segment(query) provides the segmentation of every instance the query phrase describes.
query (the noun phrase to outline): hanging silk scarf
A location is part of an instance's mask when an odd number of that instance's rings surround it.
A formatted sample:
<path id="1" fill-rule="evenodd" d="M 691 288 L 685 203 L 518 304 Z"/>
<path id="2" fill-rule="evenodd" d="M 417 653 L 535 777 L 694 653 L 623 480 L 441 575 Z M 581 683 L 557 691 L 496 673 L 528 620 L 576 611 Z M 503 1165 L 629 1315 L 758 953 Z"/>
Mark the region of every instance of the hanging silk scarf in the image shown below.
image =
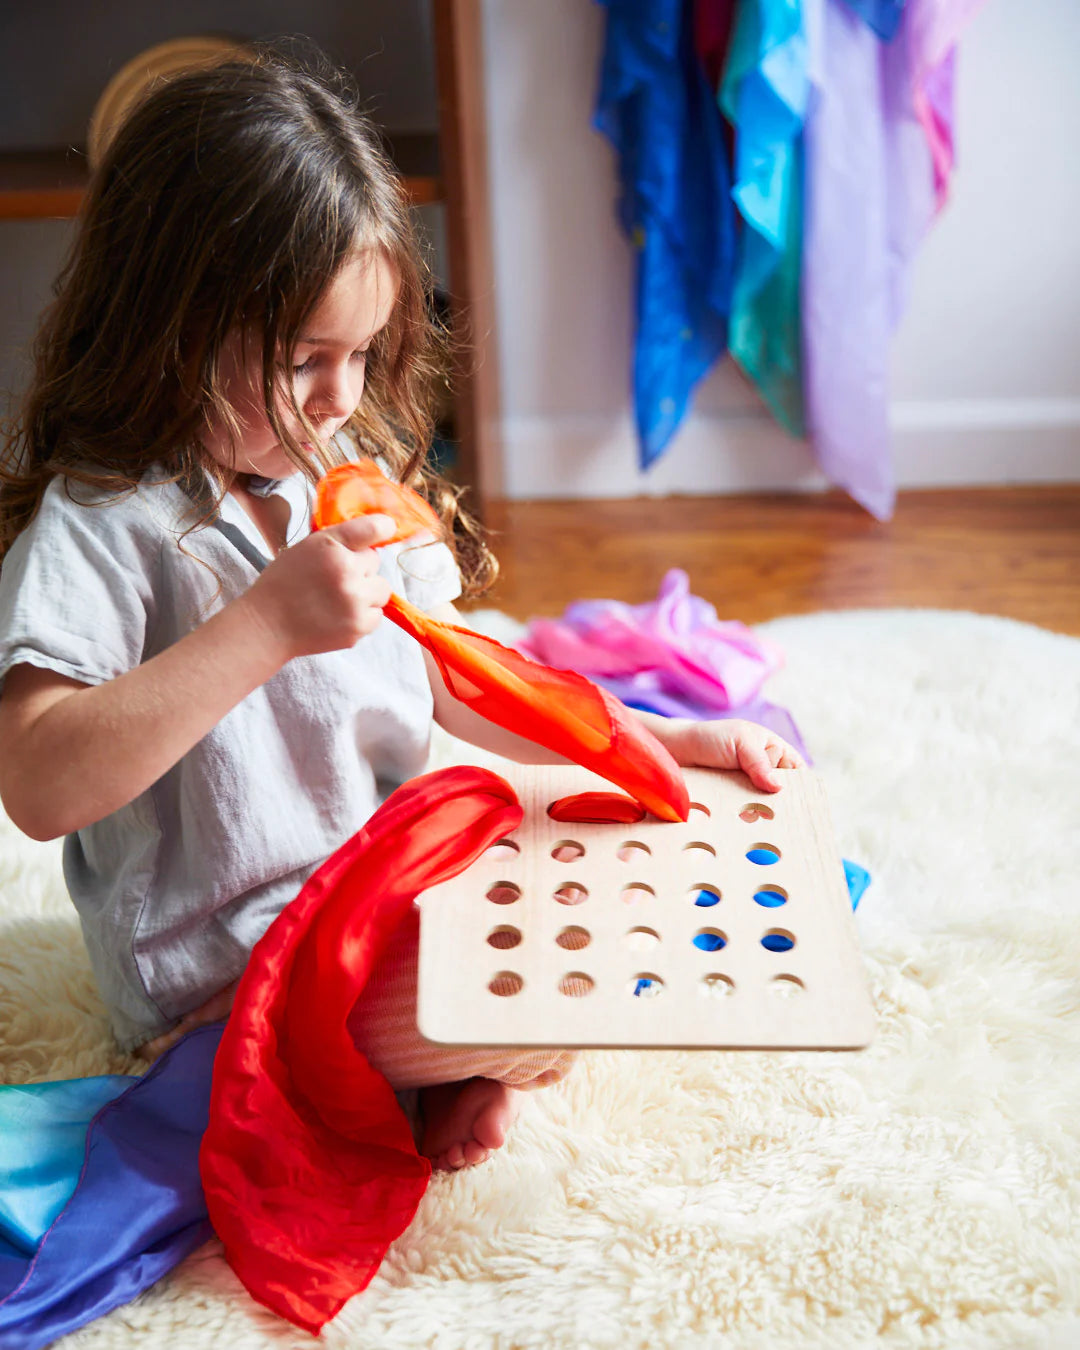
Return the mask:
<path id="1" fill-rule="evenodd" d="M 719 89 L 727 53 L 737 0 L 694 0 L 694 45 L 709 87 L 715 91 Z"/>
<path id="2" fill-rule="evenodd" d="M 683 420 L 695 387 L 725 350 L 734 258 L 734 224 L 720 114 L 695 50 L 693 0 L 598 0 L 607 10 L 604 51 L 594 125 L 609 138 L 618 156 L 621 224 L 637 248 L 636 323 L 633 385 L 640 463 L 646 470 L 662 454 Z"/>
<path id="3" fill-rule="evenodd" d="M 986 0 L 907 0 L 908 67 L 914 111 L 926 137 L 933 164 L 936 209 L 940 210 L 947 200 L 955 158 L 954 141 L 954 93 L 956 50 L 959 37 Z"/>
<path id="4" fill-rule="evenodd" d="M 746 225 L 741 235 L 729 330 L 729 350 L 759 391 L 776 420 L 795 437 L 804 435 L 800 348 L 799 287 L 802 229 L 802 128 L 808 98 L 808 59 L 800 0 L 740 0 L 720 94 L 720 104 L 736 132 L 735 183 L 732 196 Z"/>
<path id="5" fill-rule="evenodd" d="M 849 9 L 866 23 L 883 41 L 891 41 L 898 29 L 906 0 L 843 0 Z"/>
<path id="6" fill-rule="evenodd" d="M 888 418 L 890 340 L 905 303 L 909 266 L 944 194 L 951 157 L 950 53 L 961 28 L 977 7 L 977 0 L 907 0 L 895 39 L 886 46 L 841 0 L 803 0 L 815 93 L 805 132 L 807 179 L 802 285 L 804 384 L 807 418 L 816 457 L 826 475 L 880 519 L 890 516 L 896 496 Z M 938 149 L 932 153 L 928 122 Z"/>

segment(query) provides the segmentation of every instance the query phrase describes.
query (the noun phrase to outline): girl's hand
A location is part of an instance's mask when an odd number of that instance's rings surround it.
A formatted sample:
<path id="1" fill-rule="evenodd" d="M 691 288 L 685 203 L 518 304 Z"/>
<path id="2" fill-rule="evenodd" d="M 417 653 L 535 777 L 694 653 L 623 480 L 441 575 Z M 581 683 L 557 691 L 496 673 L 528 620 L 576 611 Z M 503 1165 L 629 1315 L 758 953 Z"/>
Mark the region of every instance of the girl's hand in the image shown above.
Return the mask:
<path id="1" fill-rule="evenodd" d="M 764 791 L 778 791 L 782 785 L 782 777 L 776 770 L 805 767 L 805 762 L 798 752 L 777 734 L 758 724 L 736 718 L 711 721 L 681 721 L 672 728 L 673 735 L 665 742 L 681 766 L 742 770 L 756 787 Z"/>
<path id="2" fill-rule="evenodd" d="M 378 572 L 379 559 L 374 547 L 389 540 L 394 532 L 394 522 L 384 515 L 373 513 L 315 532 L 274 560 L 237 604 L 246 605 L 271 643 L 277 644 L 283 663 L 296 656 L 350 648 L 378 625 L 392 590 Z"/>

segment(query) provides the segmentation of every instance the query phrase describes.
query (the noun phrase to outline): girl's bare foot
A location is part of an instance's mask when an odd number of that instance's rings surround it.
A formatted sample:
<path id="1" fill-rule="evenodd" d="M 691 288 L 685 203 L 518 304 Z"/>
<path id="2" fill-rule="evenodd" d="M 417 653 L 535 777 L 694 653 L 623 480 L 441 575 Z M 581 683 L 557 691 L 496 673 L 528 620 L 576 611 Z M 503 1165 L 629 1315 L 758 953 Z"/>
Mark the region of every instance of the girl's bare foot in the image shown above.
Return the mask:
<path id="1" fill-rule="evenodd" d="M 182 1018 L 173 1029 L 138 1047 L 132 1054 L 152 1064 L 185 1035 L 197 1027 L 225 1019 L 229 1016 L 239 980 L 236 980 L 205 1003 Z"/>
<path id="2" fill-rule="evenodd" d="M 503 1145 L 509 1128 L 520 1112 L 523 1093 L 500 1082 L 484 1078 L 474 1078 L 463 1082 L 441 1084 L 421 1089 L 418 1101 L 423 1119 L 419 1151 L 431 1160 L 434 1170 L 454 1170 L 484 1162 L 493 1151 Z"/>

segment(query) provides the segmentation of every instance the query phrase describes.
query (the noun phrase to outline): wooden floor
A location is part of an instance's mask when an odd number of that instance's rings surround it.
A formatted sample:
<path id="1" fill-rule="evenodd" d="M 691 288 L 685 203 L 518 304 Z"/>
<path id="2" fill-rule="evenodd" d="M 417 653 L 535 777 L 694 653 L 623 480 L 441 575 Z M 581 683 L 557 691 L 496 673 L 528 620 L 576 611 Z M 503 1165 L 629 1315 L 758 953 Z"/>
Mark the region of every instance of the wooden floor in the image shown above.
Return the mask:
<path id="1" fill-rule="evenodd" d="M 865 607 L 934 607 L 1004 615 L 1080 637 L 1080 483 L 1075 485 L 922 491 L 902 493 L 892 522 L 878 523 L 842 494 L 697 497 L 601 501 L 494 503 L 487 516 L 503 575 L 485 601 L 520 619 L 560 613 L 571 600 L 610 597 L 636 603 L 654 598 L 662 575 L 673 566 L 688 571 L 692 591 L 713 603 L 722 618 L 754 623 L 787 614 Z"/>

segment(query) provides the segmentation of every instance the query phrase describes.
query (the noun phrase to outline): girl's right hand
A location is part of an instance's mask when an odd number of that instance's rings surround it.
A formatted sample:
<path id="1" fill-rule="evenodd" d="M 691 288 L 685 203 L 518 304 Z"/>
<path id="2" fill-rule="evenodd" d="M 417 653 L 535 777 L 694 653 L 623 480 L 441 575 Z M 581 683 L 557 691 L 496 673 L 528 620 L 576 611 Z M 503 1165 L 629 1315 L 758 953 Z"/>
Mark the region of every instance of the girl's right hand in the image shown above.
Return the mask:
<path id="1" fill-rule="evenodd" d="M 389 540 L 396 528 L 393 521 L 383 514 L 358 517 L 314 533 L 279 555 L 237 603 L 246 605 L 272 642 L 280 644 L 283 663 L 293 657 L 349 648 L 376 627 L 391 593 L 390 585 L 378 573 L 379 559 L 374 546 Z"/>

